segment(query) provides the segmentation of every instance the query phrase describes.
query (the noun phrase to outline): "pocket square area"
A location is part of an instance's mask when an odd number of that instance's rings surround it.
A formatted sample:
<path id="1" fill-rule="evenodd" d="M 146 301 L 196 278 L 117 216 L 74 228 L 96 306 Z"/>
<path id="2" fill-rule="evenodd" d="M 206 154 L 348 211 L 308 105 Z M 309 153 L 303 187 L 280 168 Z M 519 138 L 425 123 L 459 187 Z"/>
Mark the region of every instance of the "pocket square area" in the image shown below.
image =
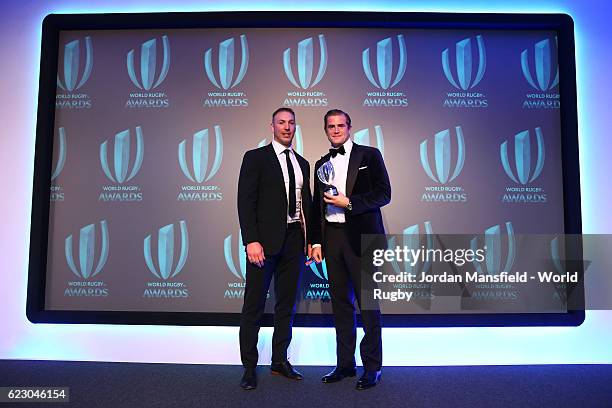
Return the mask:
<path id="1" fill-rule="evenodd" d="M 360 166 L 358 170 L 362 170 L 367 168 L 369 166 L 362 166 L 361 168 Z"/>

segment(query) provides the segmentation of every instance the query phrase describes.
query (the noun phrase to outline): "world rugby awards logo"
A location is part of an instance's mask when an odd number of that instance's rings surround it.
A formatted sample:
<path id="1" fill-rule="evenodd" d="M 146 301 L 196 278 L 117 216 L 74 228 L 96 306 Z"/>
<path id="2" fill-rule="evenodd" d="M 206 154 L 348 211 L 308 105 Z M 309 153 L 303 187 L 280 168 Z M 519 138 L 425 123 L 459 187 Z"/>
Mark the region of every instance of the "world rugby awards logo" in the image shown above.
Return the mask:
<path id="1" fill-rule="evenodd" d="M 375 125 L 374 128 L 375 139 L 373 141 L 370 136 L 370 129 L 368 128 L 359 130 L 353 134 L 354 141 L 358 144 L 372 147 L 376 147 L 381 153 L 384 158 L 384 138 L 381 126 L 379 125 Z"/>
<path id="2" fill-rule="evenodd" d="M 303 40 L 298 43 L 298 52 L 297 61 L 299 85 L 294 76 L 291 64 L 291 49 L 287 48 L 283 54 L 283 64 L 285 73 L 290 82 L 297 88 L 306 89 L 312 88 L 320 82 L 325 73 L 327 65 L 327 49 L 324 35 L 318 35 L 320 51 L 320 58 L 318 70 L 316 78 L 312 81 L 314 57 L 313 44 L 313 38 L 311 37 Z"/>
<path id="3" fill-rule="evenodd" d="M 310 270 L 317 279 L 316 281 L 310 281 L 304 295 L 304 300 L 330 300 L 328 276 L 326 261 L 324 260 L 318 264 L 314 262 L 309 265 Z"/>
<path id="4" fill-rule="evenodd" d="M 181 244 L 180 245 L 180 254 L 176 266 L 174 266 L 175 248 L 175 228 L 173 223 L 160 228 L 158 231 L 157 248 L 157 268 L 155 264 L 152 253 L 152 236 L 148 235 L 144 240 L 144 257 L 148 270 L 159 280 L 146 283 L 142 297 L 147 298 L 185 298 L 189 297 L 187 286 L 184 282 L 175 281 L 169 282 L 181 272 L 184 267 L 187 260 L 189 243 L 187 224 L 183 219 L 179 223 Z"/>
<path id="5" fill-rule="evenodd" d="M 556 271 L 559 276 L 564 276 L 567 272 L 568 266 L 564 257 L 562 259 L 562 253 L 564 256 L 566 242 L 563 236 L 560 244 L 558 235 L 550 241 L 550 253 L 553 264 Z M 567 284 L 563 282 L 556 283 L 555 281 L 554 286 L 555 291 L 552 296 L 555 301 L 560 301 L 563 306 L 567 306 L 567 298 L 568 294 L 567 289 Z"/>
<path id="6" fill-rule="evenodd" d="M 59 68 L 63 68 L 63 81 L 58 72 L 57 81 L 57 85 L 63 92 L 58 92 L 56 96 L 56 108 L 81 109 L 88 109 L 92 107 L 91 99 L 88 94 L 75 92 L 86 83 L 91 74 L 93 66 L 93 49 L 91 37 L 86 36 L 83 41 L 84 46 L 81 45 L 81 40 L 74 40 L 65 44 L 64 48 L 63 63 Z M 81 51 L 85 51 L 84 64 L 81 60 Z"/>
<path id="7" fill-rule="evenodd" d="M 180 185 L 177 201 L 221 201 L 223 197 L 219 186 L 207 184 L 216 174 L 221 166 L 223 154 L 223 138 L 220 126 L 214 125 L 215 143 L 214 158 L 210 169 L 208 162 L 212 144 L 209 129 L 203 129 L 193 134 L 192 141 L 192 164 L 190 169 L 187 158 L 187 140 L 180 141 L 178 148 L 178 158 L 181 171 L 184 175 L 192 184 Z"/>
<path id="8" fill-rule="evenodd" d="M 526 98 L 523 103 L 523 108 L 532 109 L 558 109 L 560 106 L 559 93 L 552 91 L 559 84 L 559 72 L 558 63 L 554 62 L 554 54 L 549 38 L 538 42 L 534 46 L 534 70 L 532 71 L 530 63 L 528 50 L 524 49 L 521 53 L 521 67 L 524 78 L 528 83 L 537 92 L 526 94 Z M 532 74 L 535 70 L 535 81 Z M 555 39 L 555 51 L 556 49 L 556 37 Z"/>
<path id="9" fill-rule="evenodd" d="M 301 91 L 291 91 L 287 92 L 287 98 L 283 101 L 283 105 L 291 107 L 300 106 L 306 107 L 317 106 L 328 106 L 326 93 L 322 91 L 307 91 L 319 83 L 324 77 L 327 66 L 328 57 L 325 36 L 319 33 L 318 38 L 320 53 L 319 63 L 316 76 L 313 81 L 314 61 L 314 41 L 312 37 L 307 38 L 299 42 L 297 46 L 297 66 L 298 80 L 294 77 L 291 58 L 291 48 L 285 49 L 283 53 L 283 65 L 286 76 L 290 83 L 295 87 L 301 89 Z"/>
<path id="10" fill-rule="evenodd" d="M 502 245 L 501 226 L 498 224 L 485 230 L 484 237 L 484 247 L 486 250 L 484 265 L 476 260 L 473 261 L 475 268 L 479 274 L 486 274 L 497 275 L 503 271 L 510 272 L 515 260 L 516 252 L 516 244 L 512 222 L 507 221 L 505 224 L 507 235 L 507 242 L 506 259 L 502 270 Z M 478 249 L 478 238 L 474 237 L 471 241 L 471 249 Z"/>
<path id="11" fill-rule="evenodd" d="M 228 282 L 228 289 L 225 290 L 224 294 L 224 298 L 228 298 L 232 299 L 239 298 L 243 298 L 244 294 L 244 290 L 246 283 L 246 250 L 242 240 L 241 230 L 238 230 L 237 237 L 237 244 L 236 248 L 238 259 L 238 269 L 234 260 L 234 255 L 232 252 L 232 245 L 233 239 L 231 234 L 224 238 L 224 256 L 226 264 L 230 272 L 237 279 L 232 282 Z"/>
<path id="12" fill-rule="evenodd" d="M 498 224 L 486 229 L 484 235 L 484 243 L 485 257 L 484 262 L 480 262 L 474 258 L 473 264 L 478 275 L 498 275 L 502 272 L 511 272 L 516 256 L 516 241 L 512 222 L 509 221 L 505 223 L 506 234 L 502 234 L 502 227 Z M 519 296 L 514 284 L 508 283 L 477 283 L 475 288 L 471 293 L 471 300 L 488 300 L 499 301 L 516 300 Z M 476 251 L 478 247 L 478 237 L 474 237 L 470 243 L 471 249 Z M 502 249 L 504 241 L 506 244 L 506 250 Z"/>
<path id="13" fill-rule="evenodd" d="M 123 202 L 132 201 L 142 201 L 142 196 L 141 187 L 137 185 L 122 185 L 133 179 L 139 171 L 143 162 L 144 152 L 144 144 L 142 130 L 140 126 L 135 127 L 136 139 L 136 150 L 134 162 L 131 172 L 129 170 L 131 145 L 130 138 L 131 133 L 129 129 L 121 131 L 115 135 L 113 155 L 114 172 L 109 165 L 108 152 L 108 141 L 104 141 L 100 146 L 100 160 L 103 171 L 107 178 L 115 184 L 113 185 L 106 185 L 102 187 L 103 191 L 99 194 L 99 201 Z"/>
<path id="14" fill-rule="evenodd" d="M 219 92 L 209 92 L 203 103 L 203 107 L 243 107 L 248 106 L 248 99 L 243 91 L 229 91 L 237 86 L 244 78 L 248 69 L 249 57 L 249 53 L 247 39 L 246 35 L 240 35 L 241 58 L 240 67 L 234 80 L 235 60 L 236 60 L 235 51 L 235 38 L 226 39 L 219 44 L 218 55 L 218 75 L 214 74 L 212 59 L 213 51 L 211 47 L 204 53 L 204 67 L 206 75 L 212 85 L 220 90 Z"/>
<path id="15" fill-rule="evenodd" d="M 408 102 L 404 92 L 400 91 L 391 91 L 388 89 L 396 87 L 405 75 L 407 64 L 407 55 L 404 37 L 402 34 L 396 36 L 397 42 L 397 71 L 393 78 L 394 63 L 392 41 L 391 37 L 385 38 L 377 43 L 376 52 L 376 65 L 377 79 L 373 74 L 370 61 L 370 48 L 364 49 L 362 53 L 362 64 L 364 73 L 369 82 L 380 91 L 373 91 L 367 92 L 367 96 L 363 101 L 363 106 L 374 107 L 406 107 Z"/>
<path id="16" fill-rule="evenodd" d="M 154 38 L 143 43 L 140 48 L 140 68 L 138 71 L 135 66 L 135 50 L 131 49 L 127 54 L 127 69 L 130 80 L 141 92 L 130 92 L 129 96 L 125 105 L 126 108 L 162 108 L 169 107 L 169 102 L 165 92 L 161 91 L 153 91 L 163 82 L 167 75 L 170 67 L 170 47 L 168 37 L 164 34 L 161 38 L 163 58 L 159 75 L 156 80 L 157 62 L 157 45 L 158 41 Z M 140 75 L 136 74 L 139 70 Z"/>
<path id="17" fill-rule="evenodd" d="M 472 38 L 466 38 L 456 43 L 455 48 L 455 59 L 456 75 L 453 75 L 450 60 L 450 53 L 449 48 L 444 49 L 441 54 L 442 58 L 442 66 L 444 74 L 449 83 L 460 92 L 447 92 L 446 97 L 443 102 L 443 107 L 456 108 L 484 108 L 488 106 L 486 96 L 482 93 L 471 90 L 478 85 L 482 80 L 486 70 L 486 52 L 483 37 L 478 34 L 475 39 L 478 55 L 478 66 L 475 74 L 473 70 L 475 63 L 475 58 L 473 57 Z"/>
<path id="18" fill-rule="evenodd" d="M 67 148 L 66 141 L 66 136 L 64 126 L 58 129 L 56 149 L 57 153 L 57 160 L 52 169 L 50 193 L 50 200 L 53 202 L 64 201 L 64 191 L 63 187 L 55 181 L 61 173 L 64 167 L 66 159 L 66 152 Z"/>
<path id="19" fill-rule="evenodd" d="M 426 186 L 421 198 L 423 202 L 467 202 L 467 193 L 462 186 L 453 186 L 447 185 L 456 179 L 460 174 L 464 166 L 465 160 L 465 143 L 462 128 L 461 126 L 455 126 L 456 151 L 457 151 L 454 169 L 451 174 L 452 157 L 451 138 L 451 130 L 447 129 L 436 133 L 434 137 L 434 151 L 435 175 L 431 168 L 428 156 L 428 140 L 422 141 L 420 145 L 420 159 L 422 167 L 429 178 L 438 185 L 432 186 Z"/>
<path id="20" fill-rule="evenodd" d="M 64 296 L 75 297 L 105 297 L 109 294 L 107 284 L 103 281 L 98 279 L 94 280 L 95 276 L 101 273 L 108 259 L 109 247 L 109 234 L 106 220 L 101 220 L 100 225 L 101 236 L 100 253 L 97 264 L 95 261 L 95 253 L 97 249 L 96 240 L 96 224 L 90 224 L 80 228 L 78 248 L 78 268 L 73 253 L 73 236 L 71 233 L 65 240 L 65 255 L 68 266 L 71 271 L 78 279 L 77 281 L 68 281 L 68 284 L 64 292 Z"/>
<path id="21" fill-rule="evenodd" d="M 532 163 L 534 158 L 532 152 L 532 142 L 529 130 L 525 130 L 516 134 L 514 138 L 514 156 L 516 173 L 514 173 L 510 163 L 508 152 L 508 141 L 504 141 L 500 147 L 500 154 L 502 166 L 507 176 L 515 183 L 521 185 L 520 187 L 514 186 L 509 186 L 505 187 L 505 192 L 502 196 L 502 202 L 507 203 L 547 203 L 547 196 L 543 188 L 535 186 L 526 186 L 537 179 L 541 174 L 544 167 L 545 157 L 545 149 L 543 133 L 540 127 L 536 127 L 535 132 L 537 144 L 535 158 L 535 165 L 532 171 Z"/>
<path id="22" fill-rule="evenodd" d="M 395 290 L 410 289 L 413 293 L 412 298 L 417 299 L 430 301 L 433 297 L 431 290 L 432 285 L 425 277 L 430 271 L 432 264 L 431 259 L 426 255 L 422 260 L 413 262 L 406 259 L 401 263 L 395 260 L 390 263 L 395 273 L 398 274 L 407 273 L 414 278 L 412 282 L 393 283 L 392 289 Z M 388 248 L 391 249 L 398 247 L 406 249 L 414 253 L 419 253 L 419 251 L 429 251 L 434 250 L 433 233 L 432 225 L 430 221 L 425 221 L 422 225 L 415 224 L 405 228 L 401 235 L 393 235 L 388 240 Z M 427 303 L 420 305 L 429 309 L 431 305 Z M 398 245 L 398 238 L 402 240 L 402 244 Z"/>
<path id="23" fill-rule="evenodd" d="M 419 249 L 428 250 L 433 248 L 433 233 L 430 220 L 423 223 L 423 227 L 422 231 L 419 224 L 415 224 L 404 229 L 401 238 L 403 241 L 403 247 L 416 252 Z M 431 266 L 431 261 L 428 257 L 425 262 L 411 264 L 411 263 L 407 258 L 401 266 L 397 260 L 393 260 L 391 263 L 396 274 L 404 272 L 415 275 L 418 272 L 427 273 Z M 392 236 L 388 241 L 388 246 L 392 249 L 397 246 L 397 236 Z M 424 240 L 424 245 L 421 244 L 421 240 Z"/>

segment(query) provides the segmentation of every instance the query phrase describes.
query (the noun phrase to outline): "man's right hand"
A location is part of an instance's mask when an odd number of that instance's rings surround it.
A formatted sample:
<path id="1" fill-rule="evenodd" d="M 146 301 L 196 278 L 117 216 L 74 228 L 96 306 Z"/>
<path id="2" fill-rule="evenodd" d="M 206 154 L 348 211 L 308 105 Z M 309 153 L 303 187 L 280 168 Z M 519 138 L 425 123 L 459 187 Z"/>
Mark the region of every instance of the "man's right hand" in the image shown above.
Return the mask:
<path id="1" fill-rule="evenodd" d="M 318 246 L 314 248 L 312 248 L 312 259 L 317 263 L 321 263 L 323 259 L 322 247 Z"/>
<path id="2" fill-rule="evenodd" d="M 265 259 L 264 250 L 262 246 L 259 242 L 252 242 L 246 245 L 246 249 L 248 261 L 253 264 L 261 268 L 264 264 Z"/>

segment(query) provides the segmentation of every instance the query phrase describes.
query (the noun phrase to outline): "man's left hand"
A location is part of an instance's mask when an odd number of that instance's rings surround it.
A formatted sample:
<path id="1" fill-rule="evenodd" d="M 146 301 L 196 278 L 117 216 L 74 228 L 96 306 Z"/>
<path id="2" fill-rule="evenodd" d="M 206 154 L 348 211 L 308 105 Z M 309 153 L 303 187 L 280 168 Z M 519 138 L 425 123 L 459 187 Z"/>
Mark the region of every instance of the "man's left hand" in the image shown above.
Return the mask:
<path id="1" fill-rule="evenodd" d="M 345 195 L 339 192 L 338 191 L 338 195 L 333 195 L 328 193 L 324 193 L 324 199 L 325 203 L 333 205 L 340 208 L 346 208 L 348 205 L 350 201 Z"/>

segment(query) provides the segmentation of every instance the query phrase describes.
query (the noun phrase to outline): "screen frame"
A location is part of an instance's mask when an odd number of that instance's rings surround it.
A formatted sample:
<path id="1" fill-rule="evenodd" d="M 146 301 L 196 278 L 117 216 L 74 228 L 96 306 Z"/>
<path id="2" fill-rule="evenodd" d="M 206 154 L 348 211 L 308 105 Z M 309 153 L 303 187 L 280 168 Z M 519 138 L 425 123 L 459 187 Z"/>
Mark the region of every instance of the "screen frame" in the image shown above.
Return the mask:
<path id="1" fill-rule="evenodd" d="M 26 315 L 31 323 L 183 325 L 200 326 L 238 326 L 241 313 L 98 311 L 65 311 L 45 309 L 45 298 L 52 161 L 53 152 L 55 107 L 60 32 L 72 30 L 215 28 L 399 28 L 519 30 L 545 30 L 556 31 L 558 40 L 558 53 L 561 132 L 561 145 L 565 234 L 582 234 L 579 162 L 574 27 L 573 19 L 567 14 L 420 13 L 398 12 L 266 12 L 251 12 L 116 13 L 104 14 L 50 14 L 43 19 L 35 150 Z M 384 327 L 483 327 L 518 326 L 578 326 L 586 319 L 583 308 L 562 313 L 445 314 L 383 315 Z M 315 327 L 333 327 L 333 314 L 296 314 L 294 326 Z M 273 314 L 265 314 L 261 323 L 265 326 L 273 326 Z M 584 295 L 582 281 L 570 289 Z"/>

